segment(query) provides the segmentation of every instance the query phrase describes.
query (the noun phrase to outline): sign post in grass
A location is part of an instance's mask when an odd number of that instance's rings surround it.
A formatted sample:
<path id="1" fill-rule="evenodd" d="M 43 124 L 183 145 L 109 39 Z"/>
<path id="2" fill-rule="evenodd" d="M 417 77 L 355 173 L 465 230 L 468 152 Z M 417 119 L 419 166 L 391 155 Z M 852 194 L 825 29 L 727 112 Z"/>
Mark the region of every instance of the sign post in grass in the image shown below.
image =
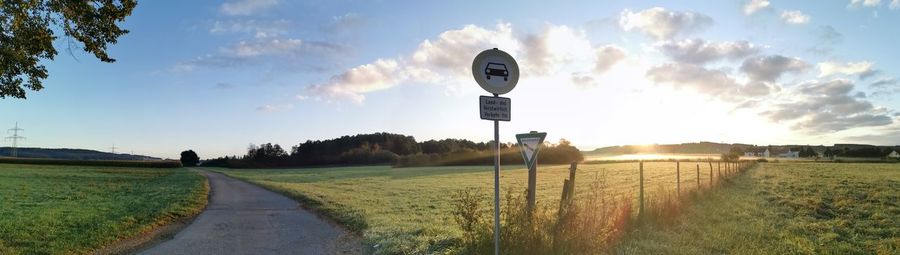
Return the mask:
<path id="1" fill-rule="evenodd" d="M 480 97 L 480 115 L 482 119 L 494 121 L 495 164 L 494 169 L 494 224 L 495 254 L 499 254 L 500 230 L 500 160 L 499 121 L 510 121 L 511 105 L 511 100 L 507 98 L 502 98 L 498 95 L 509 93 L 516 85 L 519 78 L 519 68 L 514 58 L 507 53 L 496 48 L 480 52 L 473 61 L 472 68 L 473 77 L 481 88 L 492 94 L 494 97 Z"/>
<path id="2" fill-rule="evenodd" d="M 546 133 L 540 133 L 532 130 L 530 133 L 521 134 L 517 134 L 516 138 L 525 163 L 528 168 L 528 179 L 527 202 L 527 207 L 526 205 L 527 213 L 530 215 L 535 206 L 536 190 L 536 175 L 538 154 L 540 147 L 543 143 Z"/>

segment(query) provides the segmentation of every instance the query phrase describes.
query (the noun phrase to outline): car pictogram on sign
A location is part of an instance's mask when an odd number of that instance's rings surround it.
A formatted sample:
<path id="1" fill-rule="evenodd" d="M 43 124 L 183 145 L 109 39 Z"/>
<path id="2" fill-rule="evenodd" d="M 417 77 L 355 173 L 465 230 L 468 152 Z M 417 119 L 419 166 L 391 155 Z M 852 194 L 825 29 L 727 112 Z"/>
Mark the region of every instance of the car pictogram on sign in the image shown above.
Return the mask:
<path id="1" fill-rule="evenodd" d="M 500 63 L 488 62 L 488 64 L 485 69 L 485 74 L 487 79 L 490 80 L 492 76 L 496 76 L 503 77 L 504 81 L 508 80 L 509 73 L 508 75 L 508 70 L 505 64 Z"/>

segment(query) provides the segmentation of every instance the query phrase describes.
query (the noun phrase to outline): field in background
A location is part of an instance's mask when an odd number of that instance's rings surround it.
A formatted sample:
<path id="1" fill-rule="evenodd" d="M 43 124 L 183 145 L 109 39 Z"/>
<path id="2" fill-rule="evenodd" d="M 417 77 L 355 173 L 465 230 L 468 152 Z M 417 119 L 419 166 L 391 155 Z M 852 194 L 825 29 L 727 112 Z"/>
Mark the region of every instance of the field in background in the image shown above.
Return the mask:
<path id="1" fill-rule="evenodd" d="M 154 226 L 180 218 L 198 213 L 206 203 L 207 186 L 204 178 L 195 172 L 180 168 L 158 169 L 140 168 L 67 166 L 0 164 L 0 237 L 0 254 L 61 254 L 86 253 L 116 241 L 148 230 Z"/>
<path id="2" fill-rule="evenodd" d="M 471 187 L 478 188 L 485 198 L 485 207 L 492 204 L 493 166 L 452 167 L 391 168 L 387 166 L 363 167 L 247 170 L 219 169 L 218 171 L 268 187 L 304 201 L 306 205 L 329 215 L 356 231 L 360 231 L 377 252 L 388 253 L 450 253 L 457 246 L 461 232 L 451 216 L 451 194 L 458 190 Z M 615 195 L 637 199 L 639 184 L 638 163 L 613 163 L 609 164 L 580 164 L 576 179 L 576 193 L 587 193 L 588 184 L 597 178 L 604 178 Z M 564 179 L 569 176 L 568 165 L 544 165 L 539 168 L 537 186 L 537 206 L 558 207 Z M 673 192 L 676 188 L 676 162 L 649 162 L 644 164 L 645 172 L 645 191 L 649 200 L 661 192 Z M 710 184 L 710 168 L 707 162 L 681 164 L 681 186 L 683 193 L 697 188 L 697 166 L 700 166 L 700 188 L 707 189 Z M 501 186 L 504 197 L 510 187 L 514 192 L 524 192 L 528 174 L 522 166 L 504 166 L 502 171 Z M 718 176 L 718 166 L 713 162 L 713 176 Z"/>
<path id="3" fill-rule="evenodd" d="M 735 180 L 735 185 L 720 192 L 713 193 L 693 205 L 668 228 L 647 226 L 636 230 L 618 248 L 617 253 L 634 254 L 719 254 L 726 253 L 749 254 L 900 254 L 900 164 L 766 163 Z"/>
<path id="4" fill-rule="evenodd" d="M 181 162 L 176 160 L 83 160 L 61 159 L 39 158 L 22 158 L 0 157 L 0 164 L 26 164 L 49 165 L 89 166 L 129 167 L 152 168 L 175 168 L 182 167 Z"/>

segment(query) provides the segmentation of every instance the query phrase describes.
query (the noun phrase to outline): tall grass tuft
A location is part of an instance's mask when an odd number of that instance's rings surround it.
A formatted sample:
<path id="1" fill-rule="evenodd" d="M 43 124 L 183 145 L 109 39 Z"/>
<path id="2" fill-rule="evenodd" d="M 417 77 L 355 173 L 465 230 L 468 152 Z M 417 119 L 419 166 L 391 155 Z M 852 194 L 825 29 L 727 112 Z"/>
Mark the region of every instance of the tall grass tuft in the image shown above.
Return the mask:
<path id="1" fill-rule="evenodd" d="M 526 192 L 517 192 L 512 189 L 507 190 L 501 213 L 501 253 L 508 254 L 584 254 L 607 250 L 612 247 L 632 223 L 632 202 L 630 197 L 615 197 L 610 194 L 605 178 L 596 178 L 589 185 L 590 191 L 562 205 L 546 205 L 536 208 L 529 214 L 526 208 Z M 493 252 L 493 220 L 489 210 L 483 210 L 480 202 L 489 200 L 481 193 L 468 189 L 456 191 L 453 201 L 453 212 L 454 218 L 464 232 L 462 254 L 489 254 Z"/>

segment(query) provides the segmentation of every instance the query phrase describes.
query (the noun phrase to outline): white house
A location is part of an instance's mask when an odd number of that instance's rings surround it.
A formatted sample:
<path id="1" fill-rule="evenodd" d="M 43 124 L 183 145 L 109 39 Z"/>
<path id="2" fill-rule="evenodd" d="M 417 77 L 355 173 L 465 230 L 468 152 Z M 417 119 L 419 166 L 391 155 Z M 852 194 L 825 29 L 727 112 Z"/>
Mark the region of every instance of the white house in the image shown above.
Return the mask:
<path id="1" fill-rule="evenodd" d="M 889 159 L 900 159 L 900 153 L 899 153 L 895 150 L 888 154 L 887 157 Z"/>
<path id="2" fill-rule="evenodd" d="M 799 157 L 799 151 L 793 151 L 789 149 L 787 152 L 777 155 L 780 157 L 792 158 L 796 158 Z"/>
<path id="3" fill-rule="evenodd" d="M 763 149 L 759 148 L 752 148 L 747 151 L 744 154 L 745 157 L 755 157 L 766 158 L 770 156 L 770 152 L 769 152 L 768 148 Z"/>

